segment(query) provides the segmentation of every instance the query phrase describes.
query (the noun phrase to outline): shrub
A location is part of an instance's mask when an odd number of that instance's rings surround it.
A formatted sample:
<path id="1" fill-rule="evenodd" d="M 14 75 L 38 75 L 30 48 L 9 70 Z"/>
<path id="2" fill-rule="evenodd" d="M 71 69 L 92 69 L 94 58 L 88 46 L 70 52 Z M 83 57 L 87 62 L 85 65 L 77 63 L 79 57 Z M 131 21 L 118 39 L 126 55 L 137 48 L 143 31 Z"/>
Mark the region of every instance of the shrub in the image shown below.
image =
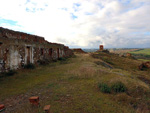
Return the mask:
<path id="1" fill-rule="evenodd" d="M 1 73 L 3 77 L 4 76 L 12 76 L 17 73 L 16 70 L 8 70 L 10 71 Z"/>
<path id="2" fill-rule="evenodd" d="M 104 93 L 110 93 L 111 91 L 110 87 L 106 84 L 104 83 L 99 83 L 98 88 L 99 86 L 100 91 Z"/>
<path id="3" fill-rule="evenodd" d="M 25 70 L 26 69 L 35 69 L 35 65 L 31 63 L 30 63 L 26 65 L 24 65 Z"/>
<path id="4" fill-rule="evenodd" d="M 57 59 L 61 61 L 66 61 L 66 58 L 61 57 L 59 58 Z"/>
<path id="5" fill-rule="evenodd" d="M 111 59 L 112 58 L 105 57 L 103 58 L 102 59 L 109 64 L 114 65 L 114 64 Z"/>
<path id="6" fill-rule="evenodd" d="M 111 88 L 112 90 L 117 93 L 124 92 L 127 90 L 126 86 L 121 82 L 117 82 L 115 83 L 111 86 Z"/>
<path id="7" fill-rule="evenodd" d="M 39 65 L 48 65 L 50 62 L 50 60 L 46 59 L 42 59 L 44 60 L 39 60 L 37 61 Z"/>

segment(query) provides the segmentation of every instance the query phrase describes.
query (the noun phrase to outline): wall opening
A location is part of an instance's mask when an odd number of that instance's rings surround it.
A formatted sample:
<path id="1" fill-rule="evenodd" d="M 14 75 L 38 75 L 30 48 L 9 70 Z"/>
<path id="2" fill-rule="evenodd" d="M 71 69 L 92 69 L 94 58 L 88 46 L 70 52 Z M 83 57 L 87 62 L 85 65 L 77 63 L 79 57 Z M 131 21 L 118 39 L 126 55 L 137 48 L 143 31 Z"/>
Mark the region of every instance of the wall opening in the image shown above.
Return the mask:
<path id="1" fill-rule="evenodd" d="M 30 49 L 31 49 L 28 45 L 27 47 L 27 63 L 28 65 L 31 61 L 30 60 Z"/>
<path id="2" fill-rule="evenodd" d="M 4 43 L 0 42 L 0 46 Z"/>
<path id="3" fill-rule="evenodd" d="M 44 53 L 44 51 L 42 47 L 41 49 L 41 55 L 45 54 Z"/>
<path id="4" fill-rule="evenodd" d="M 49 51 L 49 55 L 52 56 L 52 48 L 50 48 Z"/>
<path id="5" fill-rule="evenodd" d="M 59 48 L 57 48 L 57 56 L 59 59 Z"/>

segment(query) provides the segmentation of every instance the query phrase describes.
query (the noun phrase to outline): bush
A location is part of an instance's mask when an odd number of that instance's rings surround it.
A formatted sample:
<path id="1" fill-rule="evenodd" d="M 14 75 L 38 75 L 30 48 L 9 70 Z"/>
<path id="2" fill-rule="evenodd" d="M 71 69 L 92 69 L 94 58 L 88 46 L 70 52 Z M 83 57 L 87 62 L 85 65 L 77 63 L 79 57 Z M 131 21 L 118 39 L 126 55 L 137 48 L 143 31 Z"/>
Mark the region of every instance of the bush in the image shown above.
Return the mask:
<path id="1" fill-rule="evenodd" d="M 112 58 L 105 57 L 103 58 L 102 59 L 109 64 L 114 65 L 114 64 L 111 59 Z"/>
<path id="2" fill-rule="evenodd" d="M 110 93 L 111 91 L 110 87 L 106 84 L 104 83 L 99 83 L 98 88 L 99 86 L 100 91 L 104 93 Z"/>
<path id="3" fill-rule="evenodd" d="M 7 76 L 12 76 L 17 73 L 16 70 L 8 70 L 10 71 L 1 73 L 1 75 L 2 77 Z"/>
<path id="4" fill-rule="evenodd" d="M 61 57 L 59 58 L 57 59 L 61 61 L 66 61 L 66 58 Z"/>
<path id="5" fill-rule="evenodd" d="M 24 65 L 25 70 L 26 69 L 35 69 L 35 65 L 31 63 L 30 63 L 26 65 Z"/>
<path id="6" fill-rule="evenodd" d="M 48 65 L 50 62 L 50 60 L 46 59 L 42 59 L 44 60 L 39 60 L 37 61 L 39 65 Z"/>
<path id="7" fill-rule="evenodd" d="M 117 93 L 124 92 L 127 90 L 126 86 L 121 82 L 117 82 L 115 83 L 111 86 L 111 88 L 112 90 Z"/>

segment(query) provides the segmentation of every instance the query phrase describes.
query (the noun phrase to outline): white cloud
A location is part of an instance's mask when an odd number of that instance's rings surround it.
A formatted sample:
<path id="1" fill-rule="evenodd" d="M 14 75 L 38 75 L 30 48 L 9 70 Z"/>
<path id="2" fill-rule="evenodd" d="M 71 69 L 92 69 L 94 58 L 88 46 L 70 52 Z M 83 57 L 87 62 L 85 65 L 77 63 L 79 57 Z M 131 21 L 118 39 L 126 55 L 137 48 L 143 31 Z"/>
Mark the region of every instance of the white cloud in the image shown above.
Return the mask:
<path id="1" fill-rule="evenodd" d="M 150 16 L 149 14 L 150 10 L 150 0 L 130 0 L 132 1 L 124 0 L 106 0 L 104 1 L 96 0 L 44 0 L 40 1 L 34 0 L 0 0 L 0 19 L 11 20 L 15 21 L 16 23 L 15 25 L 8 23 L 1 23 L 0 21 L 0 26 L 9 28 L 14 30 L 18 30 L 38 35 L 43 36 L 50 42 L 58 42 L 63 43 L 72 47 L 76 47 L 78 46 L 86 48 L 87 47 L 98 48 L 99 44 L 103 44 L 107 47 L 150 47 L 150 34 L 147 33 L 150 32 L 150 22 L 149 24 Z"/>

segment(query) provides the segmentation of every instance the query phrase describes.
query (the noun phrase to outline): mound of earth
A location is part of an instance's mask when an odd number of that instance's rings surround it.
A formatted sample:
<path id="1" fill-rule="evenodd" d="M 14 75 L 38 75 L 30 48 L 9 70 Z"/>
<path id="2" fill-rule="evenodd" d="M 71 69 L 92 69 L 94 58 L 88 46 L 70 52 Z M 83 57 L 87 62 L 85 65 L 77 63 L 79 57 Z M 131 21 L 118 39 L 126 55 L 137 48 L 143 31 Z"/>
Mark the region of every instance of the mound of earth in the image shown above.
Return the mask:
<path id="1" fill-rule="evenodd" d="M 75 48 L 77 49 L 73 49 L 72 48 L 73 52 L 85 54 L 87 52 L 84 51 L 80 48 Z"/>

